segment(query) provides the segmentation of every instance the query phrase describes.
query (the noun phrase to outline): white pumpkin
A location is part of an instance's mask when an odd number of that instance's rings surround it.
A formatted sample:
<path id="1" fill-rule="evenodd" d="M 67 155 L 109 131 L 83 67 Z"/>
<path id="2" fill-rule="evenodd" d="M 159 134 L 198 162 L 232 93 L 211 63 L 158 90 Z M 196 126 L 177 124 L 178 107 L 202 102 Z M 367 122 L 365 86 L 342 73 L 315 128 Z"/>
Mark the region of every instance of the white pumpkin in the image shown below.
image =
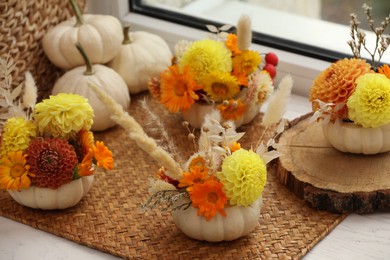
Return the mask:
<path id="1" fill-rule="evenodd" d="M 43 188 L 35 186 L 31 186 L 26 189 L 22 189 L 19 191 L 8 190 L 9 193 L 14 200 L 20 204 L 31 208 L 42 209 L 46 210 L 61 209 L 65 209 L 76 205 L 88 192 L 93 184 L 94 176 L 92 175 L 79 178 L 61 186 L 57 189 Z"/>
<path id="2" fill-rule="evenodd" d="M 340 124 L 336 123 L 328 123 L 322 127 L 325 138 L 328 140 L 333 147 L 342 152 L 346 152 L 360 154 L 375 154 L 390 151 L 390 124 L 377 128 L 366 128 L 362 127 L 350 122 L 341 122 Z"/>
<path id="3" fill-rule="evenodd" d="M 203 216 L 199 217 L 197 214 L 197 209 L 191 206 L 184 210 L 176 210 L 172 211 L 172 214 L 174 222 L 179 229 L 190 238 L 211 242 L 230 241 L 247 235 L 253 231 L 259 223 L 259 219 L 262 203 L 262 196 L 248 207 L 236 206 L 229 206 L 224 209 L 227 215 L 228 216 L 224 217 L 218 213 L 213 218 L 208 221 Z"/>
<path id="4" fill-rule="evenodd" d="M 42 40 L 43 49 L 46 55 L 53 64 L 62 69 L 70 69 L 84 64 L 84 61 L 75 47 L 75 42 L 80 42 L 82 46 L 86 49 L 87 54 L 92 63 L 106 63 L 112 59 L 119 51 L 123 38 L 121 22 L 116 17 L 107 15 L 96 15 L 88 14 L 82 15 L 76 3 L 72 0 L 71 2 L 77 16 L 62 22 L 48 30 Z"/>
<path id="5" fill-rule="evenodd" d="M 171 64 L 172 53 L 168 45 L 161 37 L 147 32 L 139 31 L 129 33 L 129 27 L 124 27 L 124 41 L 117 56 L 108 63 L 108 66 L 112 68 L 122 76 L 127 84 L 130 93 L 135 94 L 148 89 L 148 82 L 151 77 L 156 77 Z"/>
<path id="6" fill-rule="evenodd" d="M 195 128 L 200 129 L 203 123 L 205 116 L 212 111 L 215 107 L 214 105 L 205 103 L 196 102 L 187 110 L 182 112 L 182 116 L 185 121 L 189 122 L 190 125 Z M 249 105 L 247 110 L 242 117 L 234 121 L 237 128 L 243 125 L 250 123 L 258 114 L 260 110 L 261 105 L 256 103 L 252 103 L 254 104 Z"/>
<path id="7" fill-rule="evenodd" d="M 87 65 L 78 67 L 66 72 L 66 73 L 57 80 L 52 90 L 53 95 L 60 93 L 72 93 L 81 95 L 88 99 L 89 104 L 92 106 L 95 115 L 93 124 L 91 129 L 94 131 L 103 131 L 117 124 L 110 118 L 111 114 L 102 101 L 97 97 L 95 92 L 87 84 L 92 83 L 100 87 L 105 91 L 120 105 L 126 110 L 130 104 L 130 96 L 126 84 L 120 75 L 110 68 L 104 65 L 96 64 L 92 66 L 88 60 L 88 57 L 84 56 Z M 79 46 L 78 47 L 81 53 L 83 53 L 83 49 Z"/>

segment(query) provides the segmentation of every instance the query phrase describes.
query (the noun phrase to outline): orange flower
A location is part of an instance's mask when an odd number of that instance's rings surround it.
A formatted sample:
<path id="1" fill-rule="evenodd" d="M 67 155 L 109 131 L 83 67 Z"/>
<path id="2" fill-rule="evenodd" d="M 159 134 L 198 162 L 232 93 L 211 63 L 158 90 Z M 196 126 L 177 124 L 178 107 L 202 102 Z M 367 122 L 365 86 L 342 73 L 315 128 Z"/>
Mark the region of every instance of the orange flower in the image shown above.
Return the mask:
<path id="1" fill-rule="evenodd" d="M 207 171 L 202 170 L 202 168 L 198 166 L 194 166 L 196 167 L 190 168 L 190 172 L 185 172 L 183 173 L 183 177 L 180 181 L 179 179 L 179 187 L 188 187 L 186 191 L 190 191 L 191 190 L 193 185 L 197 183 L 201 183 L 207 179 L 208 178 L 208 174 Z"/>
<path id="2" fill-rule="evenodd" d="M 241 49 L 240 51 L 237 42 L 237 35 L 233 34 L 229 34 L 227 37 L 226 42 L 226 47 L 232 52 L 233 56 L 238 55 L 241 53 Z"/>
<path id="3" fill-rule="evenodd" d="M 193 185 L 193 189 L 189 192 L 193 207 L 198 208 L 198 216 L 204 215 L 207 221 L 208 221 L 215 216 L 218 211 L 222 216 L 226 216 L 224 209 L 225 204 L 227 204 L 227 198 L 223 191 L 223 185 L 215 179 L 211 178 L 202 183 L 198 183 Z"/>
<path id="4" fill-rule="evenodd" d="M 88 176 L 93 175 L 95 168 L 94 170 L 93 163 L 93 149 L 91 148 L 89 152 L 86 154 L 81 163 L 77 165 L 78 174 L 81 176 Z"/>
<path id="5" fill-rule="evenodd" d="M 383 66 L 378 68 L 378 72 L 381 74 L 385 75 L 386 77 L 390 79 L 390 69 L 389 65 L 386 64 L 384 65 Z"/>
<path id="6" fill-rule="evenodd" d="M 83 129 L 79 132 L 80 144 L 81 142 L 82 151 L 83 155 L 86 155 L 93 146 L 94 144 L 94 136 L 92 132 L 84 129 Z"/>
<path id="7" fill-rule="evenodd" d="M 226 101 L 221 104 L 217 106 L 217 108 L 220 112 L 223 119 L 228 120 L 236 120 L 240 118 L 246 111 L 247 108 L 245 104 L 240 100 L 228 100 L 230 101 Z"/>
<path id="8" fill-rule="evenodd" d="M 21 151 L 17 151 L 15 152 L 10 152 L 1 159 L 0 164 L 0 188 L 8 189 L 13 190 L 20 190 L 20 188 L 26 188 L 30 187 L 31 183 L 29 176 L 34 176 L 29 171 L 30 166 L 26 164 L 26 155 Z"/>
<path id="9" fill-rule="evenodd" d="M 233 142 L 230 146 L 229 144 L 229 148 L 232 153 L 240 149 L 241 149 L 241 147 L 240 143 L 236 142 Z"/>
<path id="10" fill-rule="evenodd" d="M 199 167 L 201 171 L 206 171 L 206 172 L 208 171 L 207 168 L 205 159 L 201 156 L 196 156 L 198 157 L 193 158 L 189 164 L 189 168 L 190 170 L 196 167 Z"/>
<path id="11" fill-rule="evenodd" d="M 99 141 L 96 141 L 96 145 L 94 149 L 94 158 L 95 158 L 97 162 L 97 166 L 101 167 L 107 170 L 112 170 L 113 168 L 114 160 L 113 162 L 112 152 L 105 146 L 103 142 Z"/>
<path id="12" fill-rule="evenodd" d="M 199 99 L 199 96 L 194 91 L 201 89 L 201 86 L 197 84 L 188 70 L 188 67 L 184 67 L 181 74 L 177 65 L 168 67 L 170 68 L 161 73 L 160 92 L 160 100 L 162 104 L 166 106 L 169 111 L 177 113 L 180 110 L 188 110 L 195 101 Z"/>

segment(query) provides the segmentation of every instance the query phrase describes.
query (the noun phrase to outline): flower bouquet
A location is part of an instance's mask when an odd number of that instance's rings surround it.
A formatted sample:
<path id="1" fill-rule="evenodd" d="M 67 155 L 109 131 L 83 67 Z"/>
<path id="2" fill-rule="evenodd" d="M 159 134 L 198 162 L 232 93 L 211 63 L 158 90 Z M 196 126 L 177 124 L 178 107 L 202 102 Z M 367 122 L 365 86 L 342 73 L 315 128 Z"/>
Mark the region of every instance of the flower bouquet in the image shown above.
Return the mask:
<path id="1" fill-rule="evenodd" d="M 194 130 L 191 130 L 188 121 L 182 122 L 188 131 L 188 137 L 194 145 L 194 153 L 187 159 L 182 160 L 162 122 L 150 110 L 144 100 L 143 106 L 150 116 L 151 122 L 156 124 L 165 144 L 167 149 L 164 149 L 145 133 L 139 124 L 102 90 L 92 84 L 90 86 L 111 112 L 113 120 L 123 127 L 128 132 L 131 139 L 162 166 L 158 171 L 157 179 L 150 179 L 149 198 L 143 205 L 143 209 L 152 209 L 158 207 L 163 210 L 171 210 L 174 222 L 181 231 L 191 238 L 213 242 L 226 240 L 230 241 L 246 235 L 253 231 L 258 225 L 263 192 L 267 177 L 267 163 L 281 154 L 270 147 L 275 145 L 273 137 L 264 144 L 262 140 L 268 126 L 277 125 L 276 135 L 282 133 L 284 126 L 282 118 L 287 101 L 291 91 L 292 83 L 291 77 L 287 76 L 280 82 L 279 88 L 271 95 L 268 108 L 262 122 L 265 130 L 256 143 L 249 149 L 244 149 L 239 142 L 244 133 L 237 133 L 234 121 L 224 121 L 218 111 L 214 110 L 207 114 L 197 139 Z"/>
<path id="2" fill-rule="evenodd" d="M 200 128 L 207 113 L 214 109 L 219 111 L 223 120 L 234 120 L 237 127 L 250 122 L 258 113 L 260 107 L 273 91 L 273 79 L 276 74 L 276 66 L 279 58 L 273 53 L 266 54 L 263 62 L 262 56 L 256 51 L 249 49 L 252 39 L 250 19 L 246 16 L 242 16 L 239 20 L 237 27 L 237 34 L 225 32 L 232 27 L 225 25 L 220 28 L 210 25 L 206 26 L 213 34 L 211 38 L 190 42 L 182 40 L 177 43 L 174 49 L 173 64 L 160 74 L 160 78 L 152 78 L 149 82 L 150 93 L 156 98 L 170 111 L 174 113 L 180 112 L 186 121 L 196 128 Z"/>
<path id="3" fill-rule="evenodd" d="M 68 94 L 60 93 L 36 104 L 36 89 L 31 74 L 27 73 L 24 91 L 22 93 L 22 85 L 11 91 L 9 77 L 3 77 L 7 80 L 2 81 L 0 90 L 4 99 L 0 100 L 2 108 L 8 108 L 8 112 L 1 115 L 2 125 L 0 152 L 0 189 L 5 189 L 19 204 L 33 208 L 46 209 L 62 209 L 74 206 L 86 195 L 92 184 L 96 165 L 105 169 L 113 169 L 112 153 L 102 142 L 94 141 L 94 136 L 90 130 L 94 114 L 92 108 L 84 97 L 74 94 Z"/>
<path id="4" fill-rule="evenodd" d="M 390 37 L 383 34 L 390 21 L 390 15 L 385 19 L 378 28 L 374 28 L 374 22 L 371 16 L 371 8 L 364 3 L 363 7 L 370 27 L 376 35 L 375 50 L 371 53 L 366 45 L 365 33 L 358 28 L 359 22 L 355 14 L 351 14 L 351 39 L 348 43 L 352 50 L 355 58 L 347 58 L 334 62 L 316 78 L 310 90 L 310 98 L 314 113 L 311 120 L 321 122 L 325 138 L 337 149 L 343 152 L 363 154 L 373 154 L 390 151 L 390 69 L 388 65 L 379 66 L 381 58 L 390 43 Z M 359 55 L 362 47 L 369 52 L 372 59 L 370 64 Z"/>

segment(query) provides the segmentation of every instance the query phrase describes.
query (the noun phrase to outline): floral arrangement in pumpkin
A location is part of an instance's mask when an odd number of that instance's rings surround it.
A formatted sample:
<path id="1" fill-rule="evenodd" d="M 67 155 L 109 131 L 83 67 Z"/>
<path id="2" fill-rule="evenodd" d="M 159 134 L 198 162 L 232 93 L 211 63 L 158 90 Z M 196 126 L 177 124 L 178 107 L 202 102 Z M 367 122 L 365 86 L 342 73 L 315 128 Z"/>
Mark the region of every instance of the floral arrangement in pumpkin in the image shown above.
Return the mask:
<path id="1" fill-rule="evenodd" d="M 224 121 L 217 109 L 206 115 L 197 142 L 195 131 L 190 129 L 188 122 L 184 121 L 183 124 L 189 132 L 188 137 L 194 145 L 194 152 L 187 160 L 182 158 L 173 145 L 174 139 L 169 136 L 163 123 L 147 106 L 147 102 L 143 100 L 142 105 L 150 118 L 150 122 L 156 125 L 161 136 L 164 146 L 158 145 L 156 141 L 145 133 L 139 124 L 100 88 L 91 83 L 90 86 L 111 112 L 113 120 L 126 129 L 131 139 L 162 166 L 158 171 L 156 179 L 150 179 L 149 198 L 143 206 L 144 209 L 152 209 L 158 207 L 163 210 L 174 210 L 185 209 L 191 206 L 198 210 L 198 216 L 203 217 L 208 221 L 217 214 L 226 215 L 224 208 L 234 206 L 240 206 L 247 207 L 261 198 L 267 178 L 267 172 L 266 163 L 280 156 L 279 152 L 267 148 L 276 147 L 274 137 L 263 143 L 264 134 L 270 126 L 277 125 L 275 137 L 284 131 L 284 123 L 282 119 L 292 87 L 292 80 L 291 76 L 285 76 L 280 82 L 278 87 L 270 97 L 268 108 L 264 115 L 262 122 L 264 130 L 257 143 L 246 149 L 242 147 L 239 141 L 244 134 L 236 132 L 235 121 Z M 180 203 L 183 198 L 184 202 Z"/>
<path id="2" fill-rule="evenodd" d="M 380 27 L 375 28 L 374 21 L 371 14 L 371 8 L 364 3 L 363 8 L 365 12 L 369 26 L 376 36 L 375 48 L 374 51 L 370 51 L 367 46 L 366 35 L 363 31 L 359 29 L 359 22 L 355 14 L 351 14 L 351 39 L 348 43 L 354 56 L 353 58 L 344 58 L 333 63 L 326 69 L 319 74 L 315 80 L 310 90 L 310 99 L 314 113 L 311 119 L 313 122 L 321 118 L 323 124 L 345 121 L 353 122 L 358 125 L 367 128 L 375 128 L 390 124 L 390 67 L 386 64 L 380 67 L 380 61 L 383 55 L 390 43 L 390 36 L 384 34 L 386 28 L 390 22 L 390 15 L 385 18 Z M 366 60 L 361 58 L 361 52 L 362 48 L 368 52 L 371 57 L 371 64 Z"/>
<path id="3" fill-rule="evenodd" d="M 1 118 L 0 170 L 0 189 L 19 191 L 33 186 L 54 189 L 81 177 L 93 175 L 96 166 L 101 167 L 106 170 L 113 168 L 113 160 L 112 153 L 102 142 L 94 140 L 94 136 L 90 129 L 93 122 L 94 113 L 86 98 L 79 95 L 61 93 L 36 103 L 37 91 L 32 75 L 27 71 L 25 83 L 13 89 L 11 85 L 12 81 L 11 73 L 13 66 L 9 59 L 0 59 L 1 72 L 0 91 L 3 97 L 0 101 L 2 109 Z"/>
<path id="4" fill-rule="evenodd" d="M 171 112 L 188 111 L 195 103 L 204 104 L 214 104 L 224 120 L 236 120 L 242 117 L 252 104 L 262 105 L 273 91 L 273 79 L 276 75 L 276 68 L 279 58 L 273 53 L 267 53 L 264 58 L 259 52 L 249 49 L 252 39 L 250 18 L 243 15 L 239 20 L 237 26 L 237 34 L 227 32 L 232 26 L 225 25 L 220 28 L 210 25 L 206 27 L 214 34 L 209 38 L 191 42 L 183 40 L 178 42 L 174 48 L 174 56 L 171 65 L 160 74 L 160 78 L 153 77 L 149 82 L 150 93 L 156 98 Z"/>

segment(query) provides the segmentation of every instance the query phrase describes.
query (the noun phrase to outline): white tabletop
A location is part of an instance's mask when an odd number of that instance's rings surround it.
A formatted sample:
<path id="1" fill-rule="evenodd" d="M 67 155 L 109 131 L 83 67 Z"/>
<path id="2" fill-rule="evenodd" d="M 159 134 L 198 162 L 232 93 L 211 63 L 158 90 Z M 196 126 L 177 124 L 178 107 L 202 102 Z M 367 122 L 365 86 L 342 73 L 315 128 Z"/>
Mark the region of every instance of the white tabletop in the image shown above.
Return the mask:
<path id="1" fill-rule="evenodd" d="M 363 215 L 351 214 L 334 229 L 307 254 L 303 259 L 315 260 L 320 259 L 330 259 L 334 260 L 339 259 L 390 259 L 390 213 L 376 213 Z M 73 260 L 84 259 L 82 260 L 118 259 L 117 257 L 98 251 L 51 234 L 30 227 L 0 216 L 0 260 L 54 260 Z M 310 111 L 310 105 L 306 98 L 293 95 L 286 114 L 286 118 L 291 119 L 295 118 Z"/>

